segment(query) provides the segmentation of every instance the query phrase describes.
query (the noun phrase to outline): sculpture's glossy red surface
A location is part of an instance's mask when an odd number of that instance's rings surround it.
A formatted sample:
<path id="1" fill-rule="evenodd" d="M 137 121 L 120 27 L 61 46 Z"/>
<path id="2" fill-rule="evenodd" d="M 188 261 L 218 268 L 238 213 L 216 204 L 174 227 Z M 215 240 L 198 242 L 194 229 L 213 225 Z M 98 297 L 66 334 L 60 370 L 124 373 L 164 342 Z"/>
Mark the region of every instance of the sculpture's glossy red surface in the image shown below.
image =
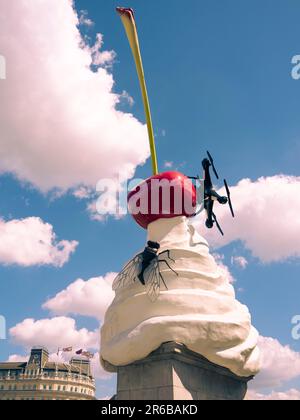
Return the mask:
<path id="1" fill-rule="evenodd" d="M 128 194 L 128 204 L 129 210 L 136 222 L 146 230 L 148 225 L 156 220 L 183 216 L 192 217 L 195 212 L 197 197 L 196 189 L 193 184 L 186 176 L 178 172 L 170 171 L 151 177 L 142 183 Z"/>

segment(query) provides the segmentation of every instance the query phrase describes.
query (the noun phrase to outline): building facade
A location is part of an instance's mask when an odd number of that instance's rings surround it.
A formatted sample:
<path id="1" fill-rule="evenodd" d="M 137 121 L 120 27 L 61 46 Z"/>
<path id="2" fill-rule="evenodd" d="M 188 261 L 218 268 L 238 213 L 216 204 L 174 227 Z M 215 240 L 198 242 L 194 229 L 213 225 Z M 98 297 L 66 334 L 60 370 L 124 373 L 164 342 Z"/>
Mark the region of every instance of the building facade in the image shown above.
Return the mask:
<path id="1" fill-rule="evenodd" d="M 95 400 L 95 382 L 91 372 L 90 361 L 79 358 L 72 358 L 68 364 L 50 362 L 48 350 L 44 348 L 32 348 L 28 362 L 0 363 L 0 400 Z"/>

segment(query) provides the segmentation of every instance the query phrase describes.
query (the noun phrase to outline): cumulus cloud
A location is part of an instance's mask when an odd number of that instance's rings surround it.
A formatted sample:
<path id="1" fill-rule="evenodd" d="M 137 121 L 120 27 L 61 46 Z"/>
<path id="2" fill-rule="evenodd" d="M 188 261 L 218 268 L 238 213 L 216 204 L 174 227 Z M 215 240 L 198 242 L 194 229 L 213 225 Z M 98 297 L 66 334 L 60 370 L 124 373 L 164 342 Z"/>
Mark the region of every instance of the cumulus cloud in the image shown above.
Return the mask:
<path id="1" fill-rule="evenodd" d="M 164 166 L 166 169 L 170 169 L 174 167 L 174 162 L 170 161 L 166 161 L 164 162 Z"/>
<path id="2" fill-rule="evenodd" d="M 106 372 L 102 367 L 100 363 L 100 355 L 98 351 L 97 353 L 95 353 L 94 357 L 91 361 L 91 366 L 93 374 L 93 376 L 97 379 L 107 380 L 111 378 L 112 378 L 113 374 L 111 373 Z"/>
<path id="3" fill-rule="evenodd" d="M 79 187 L 73 191 L 73 193 L 74 197 L 78 199 L 78 200 L 82 200 L 90 198 L 90 197 L 93 193 L 93 191 L 89 188 L 85 186 L 81 186 Z"/>
<path id="4" fill-rule="evenodd" d="M 221 237 L 216 230 L 206 231 L 205 235 L 212 246 L 219 248 L 235 241 L 242 241 L 245 247 L 256 257 L 264 263 L 277 262 L 300 257 L 300 215 L 300 177 L 279 175 L 271 177 L 263 177 L 254 182 L 249 179 L 244 179 L 235 186 L 231 188 L 232 200 L 234 204 L 236 216 L 235 220 L 232 219 L 227 206 L 218 206 L 217 212 L 219 221 L 225 232 L 225 236 Z M 202 219 L 198 229 L 203 229 Z M 222 189 L 221 194 L 226 193 Z"/>
<path id="5" fill-rule="evenodd" d="M 94 26 L 94 22 L 88 17 L 88 13 L 87 10 L 81 10 L 79 16 L 79 21 L 80 25 L 87 26 L 85 27 L 90 27 Z"/>
<path id="6" fill-rule="evenodd" d="M 261 351 L 261 356 L 262 368 L 260 373 L 251 384 L 251 388 L 256 390 L 269 388 L 274 389 L 280 387 L 285 383 L 300 376 L 300 353 L 294 351 L 288 346 L 283 346 L 278 340 L 271 338 L 261 337 L 259 341 L 259 347 Z"/>
<path id="7" fill-rule="evenodd" d="M 98 34 L 95 46 L 88 45 L 86 39 L 81 36 L 78 26 L 80 23 L 89 24 L 84 17 L 78 15 L 71 0 L 20 0 L 1 2 L 0 19 L 0 51 L 7 59 L 7 80 L 1 84 L 0 107 L 1 144 L 0 155 L 0 173 L 8 172 L 44 191 L 56 188 L 64 190 L 84 185 L 94 187 L 100 178 L 115 178 L 119 174 L 124 179 L 133 175 L 137 165 L 143 164 L 149 155 L 146 127 L 130 114 L 117 110 L 122 94 L 115 94 L 114 79 L 105 66 L 113 61 L 115 53 L 103 50 L 103 36 Z"/>
<path id="8" fill-rule="evenodd" d="M 242 256 L 233 256 L 231 259 L 231 263 L 232 265 L 242 269 L 244 269 L 248 266 L 248 262 L 246 258 Z"/>
<path id="9" fill-rule="evenodd" d="M 217 263 L 218 267 L 222 274 L 229 282 L 230 283 L 234 283 L 235 281 L 234 277 L 232 275 L 228 266 L 224 263 L 225 257 L 224 255 L 216 253 L 214 253 L 213 256 L 215 259 Z"/>
<path id="10" fill-rule="evenodd" d="M 124 90 L 120 96 L 120 98 L 124 101 L 129 104 L 130 108 L 131 106 L 132 108 L 135 103 L 134 99 L 130 96 L 128 92 Z"/>
<path id="11" fill-rule="evenodd" d="M 114 60 L 117 54 L 113 51 L 101 51 L 102 48 L 104 43 L 103 36 L 102 34 L 97 34 L 95 43 L 90 49 L 90 50 L 92 57 L 92 61 L 93 65 L 98 66 L 111 65 Z M 86 20 L 85 23 L 86 25 Z"/>
<path id="12" fill-rule="evenodd" d="M 7 361 L 7 362 L 11 363 L 20 362 L 27 362 L 29 358 L 29 356 L 20 356 L 22 355 L 12 354 L 14 355 L 10 355 Z"/>
<path id="13" fill-rule="evenodd" d="M 112 283 L 117 273 L 108 273 L 107 275 L 94 278 L 86 281 L 79 279 L 72 283 L 64 290 L 59 293 L 53 298 L 48 300 L 43 306 L 43 308 L 49 310 L 56 315 L 79 315 L 93 317 L 101 321 L 103 320 L 105 312 L 115 296 L 112 290 Z"/>
<path id="14" fill-rule="evenodd" d="M 105 214 L 100 214 L 97 209 L 97 201 L 93 201 L 89 202 L 86 208 L 88 214 L 90 218 L 90 220 L 99 222 L 103 222 L 106 221 L 107 217 Z"/>
<path id="15" fill-rule="evenodd" d="M 37 345 L 45 346 L 50 352 L 54 352 L 58 348 L 62 348 L 68 346 L 73 346 L 77 348 L 92 349 L 99 349 L 99 330 L 89 331 L 85 328 L 77 329 L 75 319 L 64 317 L 56 317 L 51 319 L 44 319 L 38 320 L 30 319 L 26 319 L 10 329 L 9 333 L 11 338 L 14 343 L 21 345 L 28 349 Z"/>
<path id="16" fill-rule="evenodd" d="M 273 392 L 270 394 L 265 395 L 263 394 L 257 393 L 254 391 L 249 391 L 246 398 L 248 400 L 274 400 L 278 401 L 287 400 L 291 401 L 292 400 L 300 400 L 300 391 L 295 389 L 293 389 L 283 392 Z"/>
<path id="17" fill-rule="evenodd" d="M 70 256 L 76 249 L 78 242 L 65 240 L 57 241 L 56 234 L 54 233 L 52 225 L 44 222 L 39 218 L 35 217 L 31 217 L 25 219 L 6 221 L 0 219 L 0 263 L 7 265 L 14 264 L 26 267 L 37 265 L 52 265 L 57 267 L 61 267 L 69 260 Z"/>

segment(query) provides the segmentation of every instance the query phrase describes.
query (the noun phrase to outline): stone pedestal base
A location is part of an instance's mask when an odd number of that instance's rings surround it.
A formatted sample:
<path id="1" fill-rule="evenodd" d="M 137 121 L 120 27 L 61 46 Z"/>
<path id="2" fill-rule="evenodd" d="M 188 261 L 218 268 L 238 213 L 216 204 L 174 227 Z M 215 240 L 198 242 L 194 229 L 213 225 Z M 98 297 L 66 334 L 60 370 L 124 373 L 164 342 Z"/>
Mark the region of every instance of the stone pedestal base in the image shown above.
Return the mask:
<path id="1" fill-rule="evenodd" d="M 145 359 L 124 367 L 117 368 L 118 377 L 117 392 L 115 399 L 120 400 L 150 400 L 154 401 L 163 400 L 244 400 L 247 390 L 247 383 L 253 378 L 242 378 L 235 375 L 227 369 L 213 364 L 201 356 L 190 351 L 185 346 L 175 343 L 167 343 L 162 345 L 159 349 L 151 354 Z"/>

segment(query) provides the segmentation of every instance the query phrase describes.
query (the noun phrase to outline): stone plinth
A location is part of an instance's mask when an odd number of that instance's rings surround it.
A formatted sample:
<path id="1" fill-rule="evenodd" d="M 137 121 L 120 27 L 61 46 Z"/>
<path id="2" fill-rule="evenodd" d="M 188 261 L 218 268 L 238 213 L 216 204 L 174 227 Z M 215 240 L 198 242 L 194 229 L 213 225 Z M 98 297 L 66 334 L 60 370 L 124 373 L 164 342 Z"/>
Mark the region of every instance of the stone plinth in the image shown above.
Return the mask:
<path id="1" fill-rule="evenodd" d="M 247 384 L 253 377 L 242 378 L 235 375 L 227 369 L 211 363 L 201 356 L 188 350 L 185 346 L 173 342 L 163 344 L 160 348 L 151 354 L 145 359 L 124 367 L 117 367 L 118 379 L 116 400 L 150 400 L 154 401 L 163 400 L 244 400 L 247 390 Z"/>

